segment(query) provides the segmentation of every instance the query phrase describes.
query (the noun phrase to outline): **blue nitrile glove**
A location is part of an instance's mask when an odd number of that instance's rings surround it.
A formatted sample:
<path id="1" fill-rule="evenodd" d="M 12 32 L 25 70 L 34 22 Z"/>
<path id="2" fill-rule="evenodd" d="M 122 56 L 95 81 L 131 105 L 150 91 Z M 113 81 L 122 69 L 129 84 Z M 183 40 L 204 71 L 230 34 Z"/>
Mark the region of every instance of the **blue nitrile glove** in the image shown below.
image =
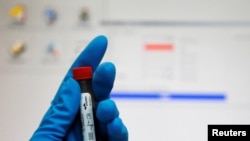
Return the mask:
<path id="1" fill-rule="evenodd" d="M 38 128 L 34 133 L 30 140 L 31 141 L 83 141 L 82 133 L 82 129 L 81 125 L 79 112 L 80 102 L 80 88 L 78 84 L 72 77 L 72 68 L 83 66 L 91 66 L 94 72 L 93 76 L 92 85 L 95 96 L 97 107 L 96 112 L 97 120 L 97 129 L 99 133 L 99 136 L 97 136 L 97 141 L 128 141 L 128 132 L 126 127 L 123 123 L 119 116 L 119 112 L 114 102 L 109 97 L 114 82 L 115 76 L 115 67 L 112 63 L 106 62 L 99 65 L 106 50 L 107 46 L 107 40 L 105 36 L 100 35 L 93 39 L 84 50 L 78 57 L 70 68 L 62 82 L 52 102 L 50 107 L 44 116 Z"/>

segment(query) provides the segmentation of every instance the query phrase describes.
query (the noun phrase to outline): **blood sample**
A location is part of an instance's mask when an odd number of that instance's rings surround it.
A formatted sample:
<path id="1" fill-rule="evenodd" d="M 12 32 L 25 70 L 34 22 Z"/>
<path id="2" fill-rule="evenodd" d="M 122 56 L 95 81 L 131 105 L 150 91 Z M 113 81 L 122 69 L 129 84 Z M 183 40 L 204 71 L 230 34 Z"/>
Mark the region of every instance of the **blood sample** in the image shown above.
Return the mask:
<path id="1" fill-rule="evenodd" d="M 94 114 L 95 106 L 94 97 L 92 87 L 92 68 L 88 66 L 84 67 L 73 68 L 73 78 L 78 81 L 79 85 L 81 89 L 81 106 L 80 104 L 81 120 L 82 124 L 83 134 L 84 141 L 96 141 L 95 125 L 94 121 L 95 121 L 94 117 L 95 118 Z"/>

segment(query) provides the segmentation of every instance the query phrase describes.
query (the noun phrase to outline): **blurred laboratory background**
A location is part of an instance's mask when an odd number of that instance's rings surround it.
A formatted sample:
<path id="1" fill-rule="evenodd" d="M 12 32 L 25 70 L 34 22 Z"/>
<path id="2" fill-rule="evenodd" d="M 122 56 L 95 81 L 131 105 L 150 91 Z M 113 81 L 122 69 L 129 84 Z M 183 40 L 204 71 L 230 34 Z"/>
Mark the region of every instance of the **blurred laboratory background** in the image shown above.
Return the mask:
<path id="1" fill-rule="evenodd" d="M 117 71 L 115 84 L 110 97 L 116 102 L 120 111 L 120 115 L 129 129 L 129 141 L 150 141 L 154 140 L 163 141 L 207 141 L 207 125 L 212 124 L 250 124 L 250 13 L 250 0 L 244 0 L 139 0 L 34 0 L 0 0 L 0 132 L 0 141 L 27 141 L 32 135 L 50 104 L 67 70 L 77 56 L 85 47 L 91 39 L 98 35 L 105 35 L 108 39 L 108 49 L 102 62 L 111 61 L 116 65 Z"/>

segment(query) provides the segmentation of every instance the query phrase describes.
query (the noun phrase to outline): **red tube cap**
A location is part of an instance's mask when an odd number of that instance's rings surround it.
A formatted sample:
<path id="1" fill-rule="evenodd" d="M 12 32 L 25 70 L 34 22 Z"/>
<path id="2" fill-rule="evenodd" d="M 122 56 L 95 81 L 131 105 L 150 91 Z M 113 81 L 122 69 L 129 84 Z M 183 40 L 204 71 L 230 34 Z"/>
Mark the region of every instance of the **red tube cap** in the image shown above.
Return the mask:
<path id="1" fill-rule="evenodd" d="M 73 71 L 73 78 L 76 80 L 91 79 L 92 77 L 92 68 L 88 66 L 84 66 L 86 67 L 82 67 L 74 68 Z"/>

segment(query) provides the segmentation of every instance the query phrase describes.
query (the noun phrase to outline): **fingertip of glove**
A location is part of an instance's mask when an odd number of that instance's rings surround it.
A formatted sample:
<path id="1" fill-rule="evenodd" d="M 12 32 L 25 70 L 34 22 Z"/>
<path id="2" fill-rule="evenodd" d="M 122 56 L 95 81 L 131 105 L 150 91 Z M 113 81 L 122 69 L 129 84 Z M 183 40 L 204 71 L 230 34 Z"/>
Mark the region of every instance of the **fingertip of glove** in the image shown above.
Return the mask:
<path id="1" fill-rule="evenodd" d="M 108 99 L 103 101 L 102 101 L 99 103 L 98 104 L 97 108 L 96 115 L 99 121 L 103 123 L 108 123 L 108 122 L 113 120 L 114 119 L 119 116 L 119 112 L 116 105 L 115 104 L 112 100 Z"/>
<path id="2" fill-rule="evenodd" d="M 98 43 L 105 45 L 107 45 L 108 41 L 107 37 L 104 35 L 100 35 L 96 36 L 93 40 L 94 41 L 98 41 Z"/>
<path id="3" fill-rule="evenodd" d="M 105 75 L 106 77 L 108 73 L 109 74 L 111 74 L 107 76 L 113 76 L 114 78 L 115 75 L 114 74 L 116 73 L 116 69 L 114 64 L 111 62 L 105 62 L 101 64 L 100 65 L 97 69 L 96 71 L 97 75 L 103 74 L 107 74 Z"/>
<path id="4" fill-rule="evenodd" d="M 78 83 L 75 79 L 71 78 L 70 78 L 65 82 L 65 86 L 69 88 L 77 93 L 80 93 L 80 88 Z"/>
<path id="5" fill-rule="evenodd" d="M 121 119 L 118 117 L 116 118 L 112 121 L 112 122 L 108 124 L 107 129 L 108 127 L 108 133 L 111 138 L 115 140 L 119 140 L 126 141 L 128 140 L 128 131 L 126 127 L 123 123 Z"/>
<path id="6" fill-rule="evenodd" d="M 80 88 L 77 82 L 77 81 L 70 77 L 65 78 L 61 84 L 56 94 L 56 95 L 52 101 L 52 105 L 56 105 L 60 100 L 62 97 L 69 96 L 75 100 L 79 99 L 80 95 Z"/>
<path id="7" fill-rule="evenodd" d="M 111 91 L 113 87 L 116 73 L 115 67 L 113 63 L 109 62 L 104 62 L 106 63 L 103 63 L 99 66 L 98 67 L 95 72 L 93 77 L 93 81 L 92 84 L 95 95 L 96 100 L 99 101 L 103 100 L 108 98 Z"/>
<path id="8" fill-rule="evenodd" d="M 65 97 L 69 97 L 66 99 L 76 102 L 78 102 L 80 98 L 80 94 L 81 92 L 78 82 L 72 78 L 68 78 L 63 84 L 60 89 L 58 95 L 60 95 L 61 98 Z"/>

